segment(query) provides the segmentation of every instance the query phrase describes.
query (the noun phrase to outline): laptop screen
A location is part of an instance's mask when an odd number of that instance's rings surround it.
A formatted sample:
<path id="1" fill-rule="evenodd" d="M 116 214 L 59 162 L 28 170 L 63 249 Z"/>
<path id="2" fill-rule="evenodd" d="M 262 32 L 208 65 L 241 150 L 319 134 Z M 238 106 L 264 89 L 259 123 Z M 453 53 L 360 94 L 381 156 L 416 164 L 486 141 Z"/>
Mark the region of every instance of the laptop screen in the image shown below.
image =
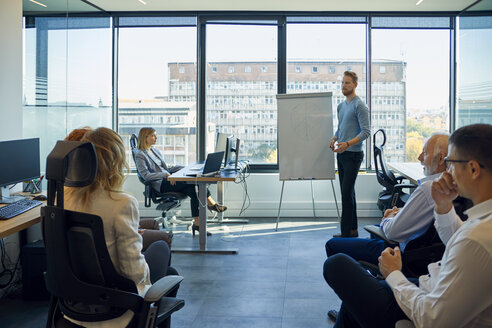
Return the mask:
<path id="1" fill-rule="evenodd" d="M 215 172 L 220 171 L 221 166 L 223 157 L 224 155 L 224 151 L 218 151 L 220 152 L 211 153 L 207 155 L 207 159 L 206 159 L 202 174 L 207 174 Z"/>

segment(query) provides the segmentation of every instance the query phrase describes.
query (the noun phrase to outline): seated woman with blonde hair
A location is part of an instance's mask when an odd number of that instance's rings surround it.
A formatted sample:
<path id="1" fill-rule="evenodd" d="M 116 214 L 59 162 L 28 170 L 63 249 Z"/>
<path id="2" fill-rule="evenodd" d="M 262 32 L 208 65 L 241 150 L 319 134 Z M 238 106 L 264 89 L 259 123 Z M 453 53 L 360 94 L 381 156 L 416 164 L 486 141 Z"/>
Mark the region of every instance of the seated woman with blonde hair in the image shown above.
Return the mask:
<path id="1" fill-rule="evenodd" d="M 142 251 L 145 251 L 149 245 L 156 241 L 161 240 L 166 241 L 171 248 L 173 234 L 165 231 L 161 230 L 157 221 L 153 219 L 140 219 L 139 226 L 139 232 L 142 236 L 143 242 L 143 246 Z M 88 131 L 92 131 L 92 127 L 84 127 L 82 128 L 75 129 L 64 139 L 67 141 L 80 141 Z M 169 268 L 174 270 L 172 267 Z M 171 274 L 176 274 L 174 273 L 168 273 Z"/>
<path id="2" fill-rule="evenodd" d="M 86 131 L 80 141 L 93 143 L 96 151 L 98 164 L 96 178 L 92 184 L 81 188 L 65 187 L 65 205 L 66 209 L 88 213 L 100 216 L 103 223 L 105 240 L 110 257 L 116 270 L 123 276 L 134 281 L 140 295 L 144 295 L 153 282 L 167 275 L 170 256 L 170 250 L 168 244 L 162 240 L 152 243 L 146 251 L 142 253 L 142 238 L 138 231 L 139 219 L 138 202 L 134 197 L 122 191 L 122 187 L 124 179 L 124 171 L 128 169 L 125 150 L 122 140 L 118 134 L 110 129 L 102 127 L 97 129 Z M 68 319 L 85 327 L 125 327 L 130 321 L 133 315 L 131 311 L 127 311 L 121 317 L 102 322 L 86 323 Z"/>
<path id="3" fill-rule="evenodd" d="M 157 138 L 156 130 L 150 127 L 145 127 L 140 130 L 138 138 L 138 150 L 135 156 L 136 165 L 137 169 L 143 178 L 147 181 L 152 181 L 152 185 L 155 190 L 162 193 L 167 192 L 180 192 L 186 194 L 190 199 L 190 205 L 192 214 L 194 221 L 192 228 L 193 235 L 195 235 L 195 231 L 199 231 L 199 201 L 194 185 L 181 182 L 170 182 L 166 178 L 182 167 L 168 167 L 164 161 L 163 157 L 159 150 L 153 147 L 156 144 Z M 223 205 L 216 203 L 210 195 L 210 193 L 207 189 L 207 206 L 209 210 L 219 212 L 225 211 L 227 207 Z M 208 231 L 206 235 L 211 235 Z"/>

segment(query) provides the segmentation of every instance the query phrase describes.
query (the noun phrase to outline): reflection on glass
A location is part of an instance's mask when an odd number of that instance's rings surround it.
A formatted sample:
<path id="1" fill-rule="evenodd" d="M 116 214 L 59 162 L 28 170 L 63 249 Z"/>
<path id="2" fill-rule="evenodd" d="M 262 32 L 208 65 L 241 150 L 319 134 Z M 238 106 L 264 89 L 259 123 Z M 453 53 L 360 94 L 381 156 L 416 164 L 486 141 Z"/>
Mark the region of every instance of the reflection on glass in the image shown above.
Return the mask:
<path id="1" fill-rule="evenodd" d="M 288 24 L 287 29 L 287 93 L 332 92 L 332 103 L 334 122 L 334 133 L 338 127 L 337 110 L 338 104 L 346 100 L 341 91 L 341 83 L 344 71 L 350 70 L 356 72 L 359 80 L 356 94 L 366 103 L 366 99 L 365 48 L 365 24 Z M 365 167 L 365 159 L 361 166 Z"/>
<path id="2" fill-rule="evenodd" d="M 385 156 L 388 162 L 415 162 L 422 150 L 424 142 L 434 131 L 449 131 L 449 30 L 374 29 L 372 32 L 372 102 L 371 126 L 372 133 L 381 128 L 385 129 L 387 140 L 385 147 Z"/>
<path id="3" fill-rule="evenodd" d="M 207 151 L 214 151 L 215 133 L 221 132 L 231 134 L 241 139 L 240 152 L 240 160 L 248 159 L 253 163 L 277 163 L 277 123 L 276 106 L 277 80 L 277 26 L 207 25 L 207 67 L 206 76 L 207 80 L 206 101 L 207 131 L 213 131 L 213 136 L 207 136 Z"/>
<path id="4" fill-rule="evenodd" d="M 37 17 L 26 21 L 24 31 L 25 42 L 24 55 L 23 137 L 40 137 L 41 158 L 45 158 L 54 146 L 57 140 L 63 139 L 72 129 L 87 126 L 97 127 L 102 126 L 111 127 L 112 100 L 111 95 L 111 18 L 77 17 Z M 41 160 L 42 170 L 46 164 Z"/>
<path id="5" fill-rule="evenodd" d="M 141 127 L 153 127 L 159 136 L 156 146 L 161 152 L 168 164 L 188 165 L 196 160 L 196 27 L 163 27 L 161 28 L 120 28 L 119 45 L 118 86 L 118 130 L 127 148 L 128 162 L 133 169 L 134 164 L 129 147 L 129 139 L 132 134 L 138 134 Z"/>
<path id="6" fill-rule="evenodd" d="M 482 17 L 459 17 L 458 50 L 458 70 L 457 68 L 458 75 L 456 123 L 456 128 L 466 125 L 477 123 L 485 123 L 492 124 L 492 65 L 490 65 L 490 56 L 492 52 L 492 17 Z"/>

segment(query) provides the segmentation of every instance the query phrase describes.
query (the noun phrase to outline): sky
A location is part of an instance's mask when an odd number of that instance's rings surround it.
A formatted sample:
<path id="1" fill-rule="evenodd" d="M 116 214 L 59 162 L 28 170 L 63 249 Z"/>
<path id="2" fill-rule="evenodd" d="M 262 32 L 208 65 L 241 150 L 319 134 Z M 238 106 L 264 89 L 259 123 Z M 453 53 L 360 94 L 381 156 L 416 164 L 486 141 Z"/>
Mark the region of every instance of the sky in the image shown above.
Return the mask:
<path id="1" fill-rule="evenodd" d="M 110 29 L 94 29 L 90 30 L 49 31 L 49 101 L 64 101 L 66 93 L 70 102 L 84 102 L 96 106 L 100 98 L 104 104 L 111 104 L 111 50 L 112 38 Z M 167 95 L 168 81 L 167 62 L 196 62 L 196 29 L 192 27 L 169 28 L 121 28 L 119 35 L 119 58 L 118 85 L 120 98 L 145 99 Z M 406 62 L 407 109 L 437 109 L 448 104 L 449 76 L 449 30 L 374 30 L 372 34 L 372 50 L 374 59 L 402 60 Z M 290 24 L 287 28 L 287 60 L 304 59 L 365 59 L 365 24 Z M 277 32 L 275 26 L 208 25 L 207 30 L 207 61 L 277 60 Z M 476 63 L 488 63 L 488 54 L 492 49 L 492 39 L 490 30 L 468 31 L 459 34 L 460 55 L 467 61 L 459 70 L 459 82 L 470 83 L 477 80 L 477 71 L 486 70 L 478 78 L 490 79 L 491 65 L 480 65 Z M 34 99 L 34 89 L 35 73 L 33 69 L 35 58 L 34 46 L 35 32 L 31 29 L 25 31 L 25 69 L 26 97 L 29 101 Z"/>

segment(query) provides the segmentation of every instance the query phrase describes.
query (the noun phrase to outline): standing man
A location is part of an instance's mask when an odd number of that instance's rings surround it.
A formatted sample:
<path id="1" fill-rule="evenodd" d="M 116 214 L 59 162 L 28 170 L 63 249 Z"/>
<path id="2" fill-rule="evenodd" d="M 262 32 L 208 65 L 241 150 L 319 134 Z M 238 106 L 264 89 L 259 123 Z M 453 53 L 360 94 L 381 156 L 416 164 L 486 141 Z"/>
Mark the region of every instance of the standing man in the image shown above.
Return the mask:
<path id="1" fill-rule="evenodd" d="M 363 158 L 362 142 L 370 136 L 370 128 L 368 106 L 356 95 L 355 90 L 358 84 L 358 78 L 355 72 L 345 70 L 342 82 L 342 93 L 347 99 L 338 105 L 337 109 L 338 119 L 338 128 L 330 143 L 331 150 L 337 153 L 337 161 L 342 199 L 341 233 L 333 235 L 335 237 L 358 237 L 355 191 L 355 183 Z M 335 144 L 338 140 L 336 149 Z"/>

